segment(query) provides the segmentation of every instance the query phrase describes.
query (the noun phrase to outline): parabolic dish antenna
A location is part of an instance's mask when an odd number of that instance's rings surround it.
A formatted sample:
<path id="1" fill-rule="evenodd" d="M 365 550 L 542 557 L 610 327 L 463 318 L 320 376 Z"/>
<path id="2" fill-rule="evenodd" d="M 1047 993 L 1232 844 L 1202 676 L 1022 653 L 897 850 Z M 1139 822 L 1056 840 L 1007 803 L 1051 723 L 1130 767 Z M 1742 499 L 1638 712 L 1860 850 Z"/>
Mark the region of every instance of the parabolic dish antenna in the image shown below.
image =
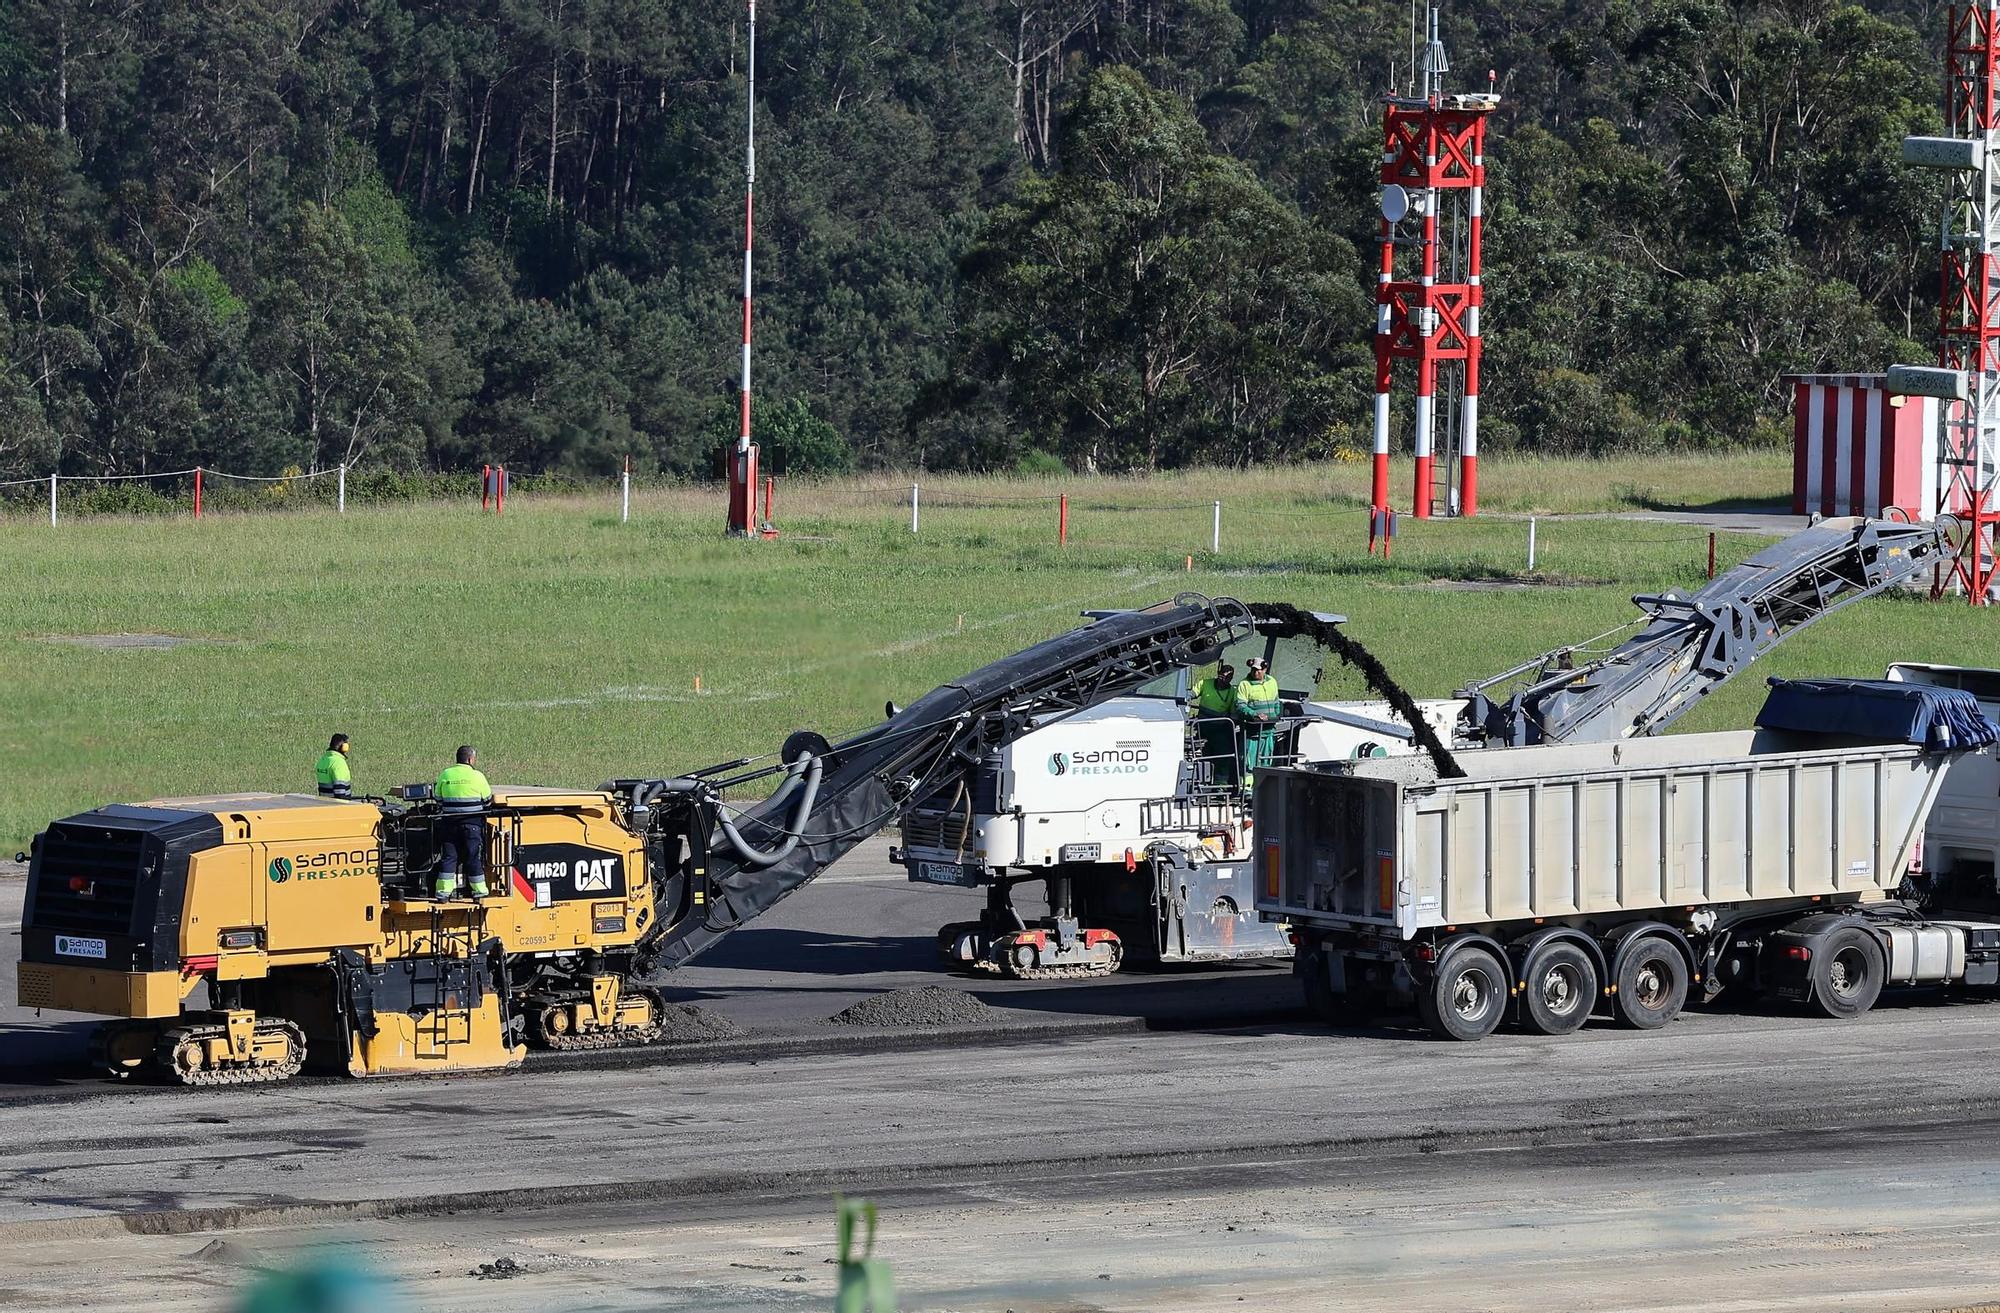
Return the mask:
<path id="1" fill-rule="evenodd" d="M 1385 220 L 1393 224 L 1401 221 L 1410 211 L 1410 198 L 1405 188 L 1397 184 L 1390 184 L 1382 188 L 1380 206 L 1382 215 Z"/>

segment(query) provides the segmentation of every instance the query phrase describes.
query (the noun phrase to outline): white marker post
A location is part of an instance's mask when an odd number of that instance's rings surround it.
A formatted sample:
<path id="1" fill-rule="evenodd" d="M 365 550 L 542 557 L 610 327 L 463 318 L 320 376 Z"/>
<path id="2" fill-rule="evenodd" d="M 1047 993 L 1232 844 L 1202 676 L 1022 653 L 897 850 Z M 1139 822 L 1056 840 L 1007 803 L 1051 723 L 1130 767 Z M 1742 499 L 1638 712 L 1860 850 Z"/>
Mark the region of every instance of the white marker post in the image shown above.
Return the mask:
<path id="1" fill-rule="evenodd" d="M 1222 504 L 1219 499 L 1213 503 L 1212 539 L 1211 549 L 1213 553 L 1219 554 L 1221 512 Z"/>
<path id="2" fill-rule="evenodd" d="M 345 514 L 345 504 L 347 465 L 343 462 L 338 466 L 337 487 L 337 513 Z"/>
<path id="3" fill-rule="evenodd" d="M 1536 567 L 1537 527 L 1535 517 L 1531 516 L 1529 520 L 1527 543 L 1527 568 L 1531 573 Z"/>
<path id="4" fill-rule="evenodd" d="M 52 527 L 57 525 L 57 475 L 51 474 L 49 482 L 49 519 Z"/>
<path id="5" fill-rule="evenodd" d="M 631 461 L 629 454 L 625 459 L 622 475 L 621 502 L 621 523 L 629 522 L 631 489 Z"/>
<path id="6" fill-rule="evenodd" d="M 919 485 L 913 483 L 911 488 L 910 501 L 911 514 L 910 529 L 913 535 L 918 533 L 920 520 Z"/>

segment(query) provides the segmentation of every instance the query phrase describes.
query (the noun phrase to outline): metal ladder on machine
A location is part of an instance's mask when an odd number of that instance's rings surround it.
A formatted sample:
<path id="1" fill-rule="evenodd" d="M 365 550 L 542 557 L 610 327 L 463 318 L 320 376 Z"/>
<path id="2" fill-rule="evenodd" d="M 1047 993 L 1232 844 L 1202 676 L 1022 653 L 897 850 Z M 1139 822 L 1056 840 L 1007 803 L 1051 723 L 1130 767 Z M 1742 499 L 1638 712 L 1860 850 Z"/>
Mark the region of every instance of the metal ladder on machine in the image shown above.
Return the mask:
<path id="1" fill-rule="evenodd" d="M 472 1014 L 483 1002 L 483 985 L 475 958 L 486 911 L 475 902 L 467 908 L 457 904 L 437 903 L 431 908 L 428 953 L 420 956 L 415 969 L 430 968 L 429 1010 L 419 1019 L 416 1029 L 417 1057 L 438 1060 L 447 1059 L 453 1049 L 472 1043 Z"/>

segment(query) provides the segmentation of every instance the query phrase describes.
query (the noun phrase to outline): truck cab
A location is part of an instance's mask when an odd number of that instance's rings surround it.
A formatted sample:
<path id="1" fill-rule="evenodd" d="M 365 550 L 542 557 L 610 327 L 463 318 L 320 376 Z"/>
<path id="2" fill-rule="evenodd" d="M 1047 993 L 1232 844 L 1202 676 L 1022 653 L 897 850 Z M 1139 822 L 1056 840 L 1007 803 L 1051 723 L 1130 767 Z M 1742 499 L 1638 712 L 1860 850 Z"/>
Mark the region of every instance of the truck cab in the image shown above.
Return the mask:
<path id="1" fill-rule="evenodd" d="M 2000 758 L 1986 753 L 1958 761 L 1947 778 L 1925 829 L 1923 852 L 1924 866 L 1935 876 L 1957 882 L 1983 881 L 1991 886 L 2000 867 Z M 1892 682 L 1961 689 L 1974 695 L 1987 716 L 2000 722 L 2000 670 L 1917 663 L 1895 663 L 1885 677 Z"/>

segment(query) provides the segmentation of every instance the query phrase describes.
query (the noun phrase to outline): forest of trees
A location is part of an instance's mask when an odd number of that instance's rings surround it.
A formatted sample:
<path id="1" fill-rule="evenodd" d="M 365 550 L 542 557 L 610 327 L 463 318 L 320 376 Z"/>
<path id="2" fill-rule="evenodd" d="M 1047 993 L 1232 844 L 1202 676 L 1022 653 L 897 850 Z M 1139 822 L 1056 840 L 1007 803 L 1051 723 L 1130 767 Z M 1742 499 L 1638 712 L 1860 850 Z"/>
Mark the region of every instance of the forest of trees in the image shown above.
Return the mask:
<path id="1" fill-rule="evenodd" d="M 745 25 L 738 0 L 9 0 L 0 7 L 0 474 L 140 472 L 200 463 L 250 473 L 358 464 L 447 471 L 499 460 L 522 472 L 604 473 L 629 451 L 643 469 L 704 476 L 735 427 L 742 225 Z M 1380 96 L 1409 77 L 1411 8 L 1388 0 L 764 0 L 759 12 L 758 429 L 794 471 L 882 467 L 1003 468 L 1056 456 L 1078 470 L 1320 457 L 1366 448 Z M 1484 442 L 1489 449 L 1592 452 L 1782 441 L 1785 372 L 1869 368 L 1930 352 L 1938 184 L 1897 163 L 1904 134 L 1939 130 L 1941 12 L 1916 0 L 1450 0 L 1442 20 L 1458 87 L 1501 91 L 1489 146 Z"/>

